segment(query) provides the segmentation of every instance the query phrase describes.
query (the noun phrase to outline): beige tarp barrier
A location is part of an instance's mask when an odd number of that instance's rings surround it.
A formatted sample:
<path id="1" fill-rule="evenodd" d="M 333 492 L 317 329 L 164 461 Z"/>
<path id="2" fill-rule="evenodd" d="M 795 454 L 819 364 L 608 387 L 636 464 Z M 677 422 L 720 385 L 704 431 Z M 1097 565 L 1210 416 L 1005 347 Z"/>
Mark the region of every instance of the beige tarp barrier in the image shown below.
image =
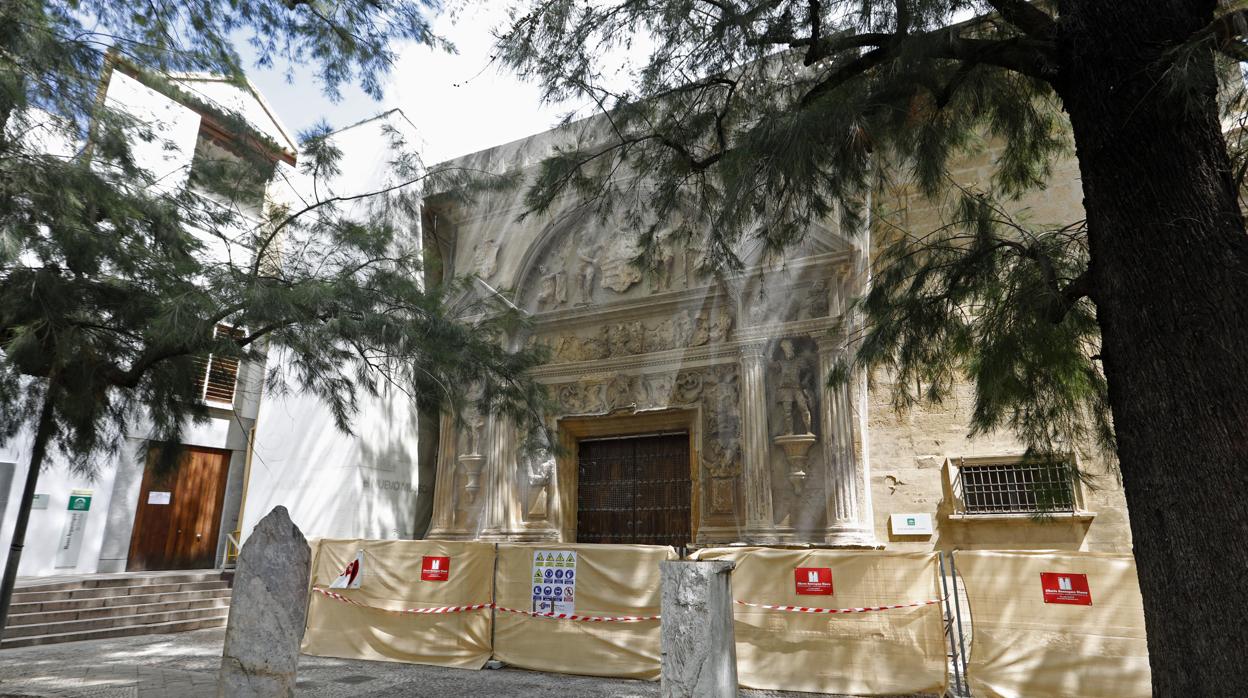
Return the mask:
<path id="1" fill-rule="evenodd" d="M 957 567 L 969 599 L 973 633 L 968 675 L 975 696 L 1075 697 L 1124 697 L 1152 695 L 1142 605 L 1134 561 L 1130 555 L 1096 553 L 975 551 L 955 553 Z M 1086 574 L 1091 605 L 1045 603 L 1041 577 L 1045 573 Z"/>
<path id="2" fill-rule="evenodd" d="M 781 611 L 735 605 L 735 625 L 738 674 L 741 685 L 750 688 L 862 695 L 944 692 L 946 665 L 941 607 L 939 603 L 917 607 L 852 614 L 813 614 Z M 729 559 L 738 563 L 731 577 L 733 598 L 751 603 L 826 608 L 873 607 L 941 599 L 937 556 L 933 553 L 908 554 L 868 551 L 796 550 L 758 548 L 718 548 L 696 551 L 695 559 Z M 795 571 L 799 567 L 830 568 L 833 595 L 797 595 Z"/>
<path id="3" fill-rule="evenodd" d="M 487 609 L 445 614 L 397 614 L 375 609 L 427 608 L 490 603 L 495 551 L 493 544 L 466 542 L 354 540 L 320 540 L 315 543 L 312 574 L 312 586 L 328 587 L 360 549 L 364 550 L 363 576 L 360 589 L 335 589 L 336 593 L 371 608 L 362 608 L 313 592 L 310 597 L 307 625 L 301 649 L 304 653 L 328 657 L 396 661 L 478 669 L 490 658 L 491 611 Z M 450 565 L 446 581 L 421 581 L 422 560 L 426 556 L 449 557 Z"/>
<path id="4" fill-rule="evenodd" d="M 586 622 L 533 617 L 500 611 L 496 614 L 495 657 L 509 664 L 529 669 L 576 674 L 657 680 L 660 673 L 660 627 L 658 621 L 622 622 Z M 660 614 L 659 562 L 678 558 L 670 546 L 542 544 L 499 544 L 498 552 L 496 603 L 503 608 L 533 610 L 533 564 L 535 551 L 577 552 L 575 614 L 592 616 L 647 616 Z"/>

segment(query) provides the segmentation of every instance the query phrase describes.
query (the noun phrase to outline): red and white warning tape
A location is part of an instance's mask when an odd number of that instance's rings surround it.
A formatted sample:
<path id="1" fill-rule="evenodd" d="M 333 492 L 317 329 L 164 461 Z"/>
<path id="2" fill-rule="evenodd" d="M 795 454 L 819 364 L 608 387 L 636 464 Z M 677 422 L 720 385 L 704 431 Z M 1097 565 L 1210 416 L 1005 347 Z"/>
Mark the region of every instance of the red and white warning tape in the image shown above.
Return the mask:
<path id="1" fill-rule="evenodd" d="M 436 607 L 430 608 L 388 609 L 362 604 L 347 597 L 320 587 L 313 587 L 313 591 L 336 600 L 360 607 L 387 612 L 406 614 L 440 614 L 464 612 L 492 608 L 493 603 L 484 603 L 458 606 Z"/>
<path id="2" fill-rule="evenodd" d="M 580 615 L 574 614 L 536 612 L 503 607 L 490 603 L 430 608 L 392 609 L 381 608 L 360 603 L 350 598 L 321 587 L 313 587 L 313 591 L 341 602 L 360 607 L 387 612 L 406 614 L 439 614 L 463 612 L 490 608 L 494 608 L 499 611 L 552 619 L 588 622 L 634 622 L 660 619 L 660 615 L 648 616 L 623 616 L 617 617 Z"/>
<path id="3" fill-rule="evenodd" d="M 890 605 L 873 607 L 844 608 L 836 609 L 777 605 L 753 603 L 740 600 L 734 600 L 737 604 L 751 607 L 782 611 L 806 613 L 827 614 L 843 614 L 872 612 L 926 606 L 941 603 L 942 599 L 930 599 L 932 600 L 919 601 L 903 604 Z"/>
<path id="4" fill-rule="evenodd" d="M 604 616 L 592 616 L 547 612 L 538 612 L 495 606 L 497 611 L 526 615 L 533 617 L 588 622 L 632 622 L 656 620 L 660 619 L 661 615 L 645 616 L 620 616 L 616 617 Z"/>

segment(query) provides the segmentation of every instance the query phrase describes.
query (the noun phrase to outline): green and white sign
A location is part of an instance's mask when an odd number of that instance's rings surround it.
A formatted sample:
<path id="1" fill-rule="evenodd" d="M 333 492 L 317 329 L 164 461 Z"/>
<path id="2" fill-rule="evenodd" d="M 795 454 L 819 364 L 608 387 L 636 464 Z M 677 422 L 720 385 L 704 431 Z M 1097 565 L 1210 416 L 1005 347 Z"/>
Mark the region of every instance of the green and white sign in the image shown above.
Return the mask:
<path id="1" fill-rule="evenodd" d="M 82 544 L 93 492 L 89 489 L 73 489 L 70 494 L 67 507 L 68 513 L 57 550 L 54 564 L 55 568 L 72 568 L 76 566 Z"/>

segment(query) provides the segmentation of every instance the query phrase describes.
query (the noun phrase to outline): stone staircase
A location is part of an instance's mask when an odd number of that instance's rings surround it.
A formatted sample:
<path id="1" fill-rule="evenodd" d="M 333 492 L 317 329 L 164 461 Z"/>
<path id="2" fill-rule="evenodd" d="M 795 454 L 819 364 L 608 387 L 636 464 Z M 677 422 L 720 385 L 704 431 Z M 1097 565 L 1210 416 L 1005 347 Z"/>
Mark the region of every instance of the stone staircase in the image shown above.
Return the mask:
<path id="1" fill-rule="evenodd" d="M 165 633 L 220 627 L 226 624 L 230 602 L 232 573 L 212 570 L 202 571 L 139 573 L 88 576 L 63 580 L 23 580 L 16 589 L 11 607 L 8 625 L 0 642 L 0 649 L 85 640 Z"/>

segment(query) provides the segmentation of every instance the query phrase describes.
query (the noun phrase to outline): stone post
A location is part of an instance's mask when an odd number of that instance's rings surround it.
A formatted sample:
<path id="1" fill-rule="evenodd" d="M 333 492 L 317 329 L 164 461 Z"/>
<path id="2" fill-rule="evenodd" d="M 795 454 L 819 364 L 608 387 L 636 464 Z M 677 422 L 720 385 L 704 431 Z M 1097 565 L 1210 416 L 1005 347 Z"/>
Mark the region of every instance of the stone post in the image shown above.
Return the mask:
<path id="1" fill-rule="evenodd" d="M 238 559 L 217 688 L 217 698 L 269 698 L 293 696 L 300 645 L 305 629 L 311 561 L 311 551 L 302 533 L 293 523 L 284 507 L 277 506 L 259 522 L 243 546 Z"/>
<path id="2" fill-rule="evenodd" d="M 730 561 L 668 561 L 660 563 L 661 587 L 661 693 L 664 698 L 688 698 L 736 696 L 738 691 L 730 575 L 736 564 Z"/>
<path id="3" fill-rule="evenodd" d="M 869 509 L 862 507 L 862 497 L 867 491 L 866 475 L 856 454 L 854 443 L 854 418 L 848 384 L 835 387 L 828 386 L 827 379 L 839 361 L 846 358 L 843 343 L 839 338 L 817 337 L 819 379 L 821 395 L 821 419 L 827 523 L 825 542 L 833 545 L 874 546 Z"/>
<path id="4" fill-rule="evenodd" d="M 766 340 L 743 345 L 741 349 L 741 379 L 740 406 L 743 464 L 742 471 L 742 487 L 745 497 L 746 527 L 744 533 L 747 543 L 768 544 L 777 542 L 774 526 L 770 460 L 770 443 L 768 431 L 766 385 Z"/>

